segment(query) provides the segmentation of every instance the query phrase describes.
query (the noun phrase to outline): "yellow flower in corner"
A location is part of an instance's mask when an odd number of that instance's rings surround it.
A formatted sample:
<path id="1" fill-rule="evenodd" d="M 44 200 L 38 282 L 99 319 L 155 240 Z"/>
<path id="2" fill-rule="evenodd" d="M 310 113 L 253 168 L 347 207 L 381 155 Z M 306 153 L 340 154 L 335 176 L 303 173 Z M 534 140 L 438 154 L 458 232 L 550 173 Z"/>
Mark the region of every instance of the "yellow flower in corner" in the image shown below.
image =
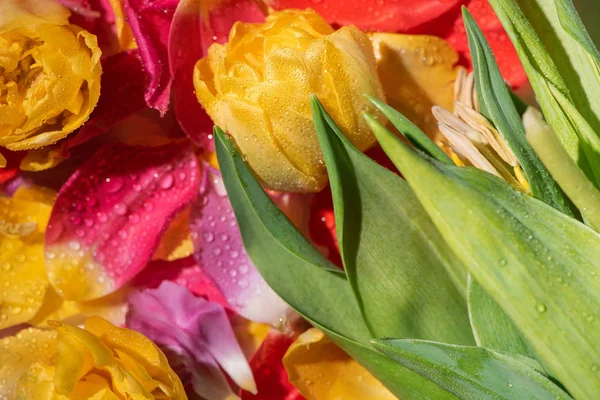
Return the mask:
<path id="1" fill-rule="evenodd" d="M 208 51 L 208 56 L 198 61 L 194 73 L 194 85 L 198 99 L 215 123 L 232 135 L 251 167 L 270 190 L 308 192 L 320 191 L 328 180 L 311 114 L 309 100 L 310 94 L 316 94 L 350 140 L 361 150 L 368 148 L 375 140 L 362 118 L 363 110 L 377 114 L 363 94 L 368 94 L 383 100 L 384 96 L 378 77 L 372 48 L 368 36 L 353 26 L 344 27 L 336 31 L 313 11 L 286 10 L 271 13 L 264 24 L 236 23 L 231 30 L 228 44 L 213 44 Z"/>
<path id="2" fill-rule="evenodd" d="M 48 348 L 57 348 L 53 362 L 48 363 L 49 356 L 45 355 L 45 361 L 39 361 L 31 364 L 18 380 L 15 390 L 17 400 L 76 399 L 137 399 L 141 400 L 160 399 L 182 400 L 187 399 L 183 386 L 179 378 L 169 365 L 166 357 L 152 341 L 140 333 L 129 329 L 119 328 L 99 317 L 91 317 L 86 320 L 84 329 L 55 322 L 50 324 L 57 331 L 56 342 L 48 344 Z"/>
<path id="3" fill-rule="evenodd" d="M 98 47 L 96 36 L 68 22 L 69 11 L 54 0 L 2 0 L 0 4 L 0 146 L 14 151 L 36 149 L 52 144 L 65 137 L 83 124 L 99 100 L 101 67 L 100 62 L 101 51 Z"/>

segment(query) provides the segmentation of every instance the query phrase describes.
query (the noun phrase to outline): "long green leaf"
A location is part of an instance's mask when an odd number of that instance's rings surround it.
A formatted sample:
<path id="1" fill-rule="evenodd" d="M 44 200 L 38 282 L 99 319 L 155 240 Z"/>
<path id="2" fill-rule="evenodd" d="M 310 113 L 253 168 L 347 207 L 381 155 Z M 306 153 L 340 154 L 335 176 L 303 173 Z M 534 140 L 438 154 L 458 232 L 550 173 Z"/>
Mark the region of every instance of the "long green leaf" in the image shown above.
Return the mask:
<path id="1" fill-rule="evenodd" d="M 337 235 L 344 268 L 368 326 L 375 337 L 395 337 L 440 340 L 462 344 L 473 344 L 464 294 L 466 290 L 466 272 L 441 237 L 427 214 L 413 194 L 407 183 L 398 176 L 374 162 L 351 144 L 315 97 L 311 101 L 314 122 L 325 160 L 333 196 Z M 460 293 L 445 270 L 455 272 L 457 284 L 463 284 Z"/>
<path id="2" fill-rule="evenodd" d="M 363 365 L 399 398 L 433 400 L 451 400 L 456 398 L 435 384 L 370 348 L 369 341 L 372 337 L 363 321 L 350 288 L 343 274 L 332 271 L 331 266 L 302 236 L 263 191 L 230 138 L 219 129 L 215 129 L 216 149 L 224 183 L 237 218 L 247 252 L 265 280 L 285 301 L 314 325 L 328 334 L 332 340 Z"/>
<path id="3" fill-rule="evenodd" d="M 522 168 L 531 188 L 532 195 L 568 215 L 573 215 L 571 205 L 560 189 L 525 139 L 525 132 L 521 120 L 510 93 L 501 75 L 490 47 L 483 34 L 468 11 L 464 7 L 463 16 L 475 72 L 476 86 L 481 110 L 494 124 L 512 150 Z"/>
<path id="4" fill-rule="evenodd" d="M 481 347 L 460 346 L 419 340 L 384 340 L 375 342 L 375 347 L 404 365 L 436 383 L 461 399 L 468 400 L 476 399 L 495 400 L 531 399 L 542 400 L 568 400 L 572 398 L 549 379 L 527 364 L 516 358 Z"/>
<path id="5" fill-rule="evenodd" d="M 265 193 L 252 174 L 229 137 L 216 127 L 215 131 L 217 155 L 227 192 L 239 224 L 246 251 L 266 281 L 286 302 L 307 319 L 315 322 L 329 330 L 365 344 L 371 337 L 365 325 L 344 275 L 335 271 L 336 267 L 330 264 L 297 230 Z M 315 293 L 332 294 L 328 295 L 315 296 Z"/>
<path id="6" fill-rule="evenodd" d="M 468 291 L 468 300 L 470 320 L 474 335 L 478 346 L 484 347 L 509 354 L 526 356 L 534 359 L 537 357 L 524 340 L 518 329 L 497 304 L 478 283 L 469 278 Z"/>
<path id="7" fill-rule="evenodd" d="M 517 191 L 507 183 L 482 171 L 472 168 L 460 168 L 439 163 L 419 155 L 381 125 L 371 122 L 372 128 L 384 150 L 402 173 L 443 236 L 477 281 L 503 310 L 531 345 L 540 359 L 575 397 L 583 399 L 595 399 L 600 391 L 600 319 L 598 313 L 600 306 L 600 235 L 586 226 L 539 201 Z"/>
<path id="8" fill-rule="evenodd" d="M 597 99 L 600 93 L 597 52 L 586 31 L 575 32 L 583 27 L 569 1 L 562 0 L 489 0 L 510 37 L 518 53 L 546 118 L 569 155 L 596 186 L 600 189 L 600 155 L 596 150 L 600 143 L 598 136 L 600 129 L 600 104 Z M 565 109 L 565 101 L 571 104 L 569 109 Z"/>

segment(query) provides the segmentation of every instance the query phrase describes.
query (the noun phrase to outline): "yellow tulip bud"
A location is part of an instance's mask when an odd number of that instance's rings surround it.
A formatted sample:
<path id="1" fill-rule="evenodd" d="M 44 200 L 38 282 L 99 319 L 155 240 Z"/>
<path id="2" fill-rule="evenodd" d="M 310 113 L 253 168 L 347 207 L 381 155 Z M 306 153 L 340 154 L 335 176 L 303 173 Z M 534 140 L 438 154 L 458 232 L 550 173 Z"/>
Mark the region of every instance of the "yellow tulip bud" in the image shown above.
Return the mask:
<path id="1" fill-rule="evenodd" d="M 10 150 L 22 150 L 39 148 L 52 144 L 65 137 L 83 124 L 99 100 L 101 67 L 100 62 L 101 51 L 98 47 L 96 37 L 83 29 L 68 23 L 69 11 L 54 0 L 2 0 L 0 4 L 0 145 Z"/>
<path id="2" fill-rule="evenodd" d="M 264 24 L 236 23 L 231 30 L 228 44 L 214 44 L 209 48 L 207 56 L 197 62 L 194 73 L 194 84 L 197 97 L 214 122 L 231 135 L 245 156 L 250 166 L 269 189 L 284 191 L 305 192 L 320 191 L 328 180 L 309 105 L 310 93 L 316 95 L 346 135 L 359 149 L 364 150 L 374 143 L 375 139 L 363 120 L 362 113 L 366 111 L 377 114 L 363 94 L 367 94 L 382 99 L 384 95 L 378 79 L 373 51 L 368 36 L 352 25 L 335 31 L 314 11 L 285 10 L 271 13 Z"/>

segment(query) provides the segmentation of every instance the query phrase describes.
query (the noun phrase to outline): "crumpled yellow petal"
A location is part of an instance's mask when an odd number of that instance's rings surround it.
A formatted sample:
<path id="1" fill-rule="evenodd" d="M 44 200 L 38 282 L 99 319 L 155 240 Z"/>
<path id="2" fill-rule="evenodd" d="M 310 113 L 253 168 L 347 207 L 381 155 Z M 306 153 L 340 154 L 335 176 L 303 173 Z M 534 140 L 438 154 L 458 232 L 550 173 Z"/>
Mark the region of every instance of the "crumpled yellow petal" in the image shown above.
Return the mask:
<path id="1" fill-rule="evenodd" d="M 431 112 L 431 108 L 434 104 L 448 109 L 453 109 L 453 102 L 454 98 L 453 87 L 457 72 L 458 54 L 447 42 L 438 37 L 422 35 L 408 35 L 389 33 L 369 33 L 377 63 L 377 71 L 384 90 L 386 99 L 388 104 L 401 112 L 435 140 L 439 139 L 441 135 L 437 127 L 437 123 Z"/>
<path id="2" fill-rule="evenodd" d="M 65 159 L 62 154 L 62 152 L 59 147 L 51 146 L 38 149 L 30 149 L 20 163 L 20 169 L 24 171 L 30 171 L 34 172 L 46 170 L 56 166 Z"/>
<path id="3" fill-rule="evenodd" d="M 48 282 L 45 268 L 43 251 L 45 231 L 51 210 L 51 194 L 38 187 L 20 188 L 13 198 L 0 197 L 0 329 L 29 321 L 37 312 L 41 306 L 48 286 Z"/>
<path id="4" fill-rule="evenodd" d="M 18 378 L 32 365 L 36 362 L 40 362 L 48 364 L 52 364 L 56 353 L 56 331 L 44 330 L 33 328 L 28 328 L 21 331 L 16 335 L 0 339 L 0 395 L 6 396 L 4 398 L 11 400 L 15 398 L 15 389 Z"/>
<path id="5" fill-rule="evenodd" d="M 312 328 L 304 333 L 291 345 L 283 359 L 283 363 L 288 373 L 290 382 L 298 389 L 307 400 L 335 400 L 339 399 L 350 400 L 398 400 L 385 387 L 364 368 L 337 346 L 319 330 Z"/>
<path id="6" fill-rule="evenodd" d="M 7 161 L 5 157 L 0 153 L 0 168 L 5 168 L 7 164 Z"/>

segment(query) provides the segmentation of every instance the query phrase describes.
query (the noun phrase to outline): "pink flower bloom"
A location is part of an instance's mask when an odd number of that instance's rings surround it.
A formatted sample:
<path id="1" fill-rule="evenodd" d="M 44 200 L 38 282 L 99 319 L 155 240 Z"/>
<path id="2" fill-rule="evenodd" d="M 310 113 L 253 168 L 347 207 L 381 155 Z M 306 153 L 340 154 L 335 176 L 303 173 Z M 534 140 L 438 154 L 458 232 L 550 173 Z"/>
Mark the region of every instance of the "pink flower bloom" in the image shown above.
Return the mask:
<path id="1" fill-rule="evenodd" d="M 127 327 L 141 332 L 165 349 L 171 364 L 176 368 L 184 383 L 190 383 L 194 392 L 203 398 L 216 400 L 228 398 L 234 394 L 222 370 L 240 387 L 251 392 L 256 392 L 256 385 L 249 366 L 236 339 L 224 309 L 221 305 L 194 296 L 187 288 L 165 280 L 158 288 L 132 293 L 129 297 L 129 310 L 126 321 Z"/>

